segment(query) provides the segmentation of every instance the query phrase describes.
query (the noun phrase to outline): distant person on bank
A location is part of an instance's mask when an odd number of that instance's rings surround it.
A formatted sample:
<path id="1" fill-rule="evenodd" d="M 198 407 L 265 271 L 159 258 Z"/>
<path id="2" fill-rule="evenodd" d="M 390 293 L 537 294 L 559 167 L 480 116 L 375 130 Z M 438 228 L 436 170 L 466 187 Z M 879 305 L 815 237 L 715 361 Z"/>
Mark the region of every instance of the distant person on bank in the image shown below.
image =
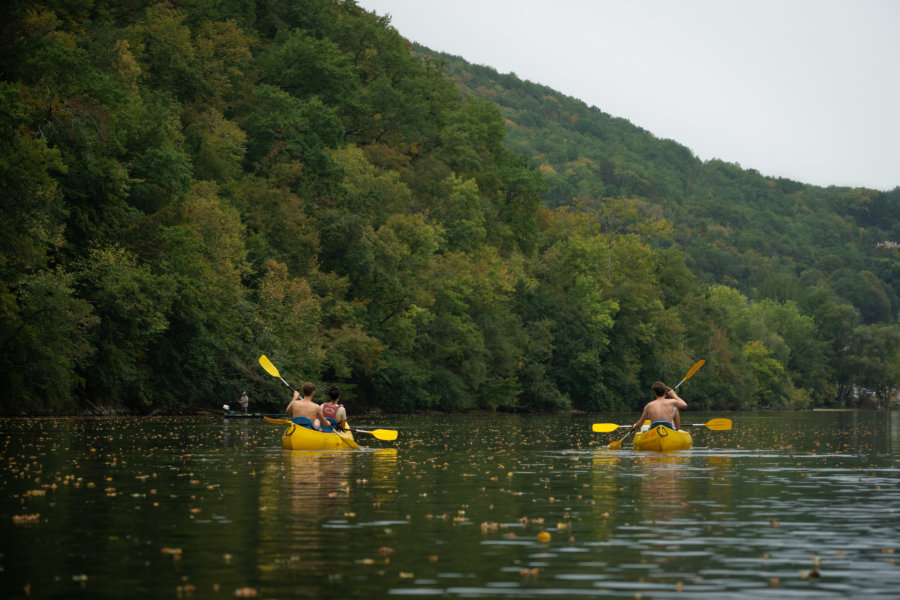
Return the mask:
<path id="1" fill-rule="evenodd" d="M 244 391 L 239 401 L 243 414 L 247 414 L 248 412 L 249 399 L 248 395 L 246 391 Z"/>

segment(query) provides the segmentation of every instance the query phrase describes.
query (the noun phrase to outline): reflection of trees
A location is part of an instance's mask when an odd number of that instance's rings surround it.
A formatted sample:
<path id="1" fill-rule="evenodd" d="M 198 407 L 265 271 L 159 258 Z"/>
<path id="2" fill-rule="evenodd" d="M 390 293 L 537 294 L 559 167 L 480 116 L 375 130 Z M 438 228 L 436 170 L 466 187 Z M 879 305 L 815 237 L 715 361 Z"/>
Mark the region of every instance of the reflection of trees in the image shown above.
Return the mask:
<path id="1" fill-rule="evenodd" d="M 897 418 L 893 412 L 889 411 L 885 413 L 885 418 L 888 424 L 889 432 L 887 446 L 887 453 L 889 454 L 894 450 L 900 447 L 900 418 Z"/>

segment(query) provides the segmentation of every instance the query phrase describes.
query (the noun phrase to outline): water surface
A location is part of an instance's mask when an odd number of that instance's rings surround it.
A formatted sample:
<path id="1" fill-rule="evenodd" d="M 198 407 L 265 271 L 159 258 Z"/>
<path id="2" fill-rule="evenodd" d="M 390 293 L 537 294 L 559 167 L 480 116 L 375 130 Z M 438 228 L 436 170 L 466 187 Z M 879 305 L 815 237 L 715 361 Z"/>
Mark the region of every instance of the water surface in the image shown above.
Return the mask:
<path id="1" fill-rule="evenodd" d="M 358 435 L 363 452 L 293 452 L 280 449 L 280 427 L 258 420 L 224 421 L 220 418 L 0 419 L 0 598 L 389 598 L 394 597 L 503 598 L 573 597 L 639 598 L 900 598 L 900 415 L 895 412 L 807 412 L 748 414 L 684 414 L 685 423 L 702 423 L 713 417 L 731 417 L 735 429 L 725 432 L 694 427 L 694 449 L 665 454 L 606 449 L 621 433 L 593 434 L 591 422 L 629 423 L 636 415 L 406 417 L 396 421 L 356 420 L 354 427 L 398 427 L 401 436 L 393 443 Z"/>

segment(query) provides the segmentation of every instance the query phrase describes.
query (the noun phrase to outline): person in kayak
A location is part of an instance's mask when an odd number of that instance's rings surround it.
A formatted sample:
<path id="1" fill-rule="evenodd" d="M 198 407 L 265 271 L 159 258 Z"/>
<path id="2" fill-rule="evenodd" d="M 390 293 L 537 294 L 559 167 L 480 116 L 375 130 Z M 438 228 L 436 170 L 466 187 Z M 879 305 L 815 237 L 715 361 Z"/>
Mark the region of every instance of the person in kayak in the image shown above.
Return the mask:
<path id="1" fill-rule="evenodd" d="M 315 384 L 306 381 L 301 388 L 304 396 L 300 398 L 300 392 L 295 390 L 291 401 L 286 408 L 286 415 L 288 419 L 300 425 L 306 425 L 311 424 L 312 428 L 322 431 L 322 424 L 327 422 L 320 406 L 312 400 L 315 393 L 316 388 Z"/>
<path id="2" fill-rule="evenodd" d="M 635 430 L 641 427 L 645 420 L 651 420 L 651 428 L 662 425 L 676 430 L 680 428 L 680 418 L 679 409 L 687 408 L 686 402 L 678 396 L 676 392 L 661 382 L 657 381 L 651 386 L 656 398 L 646 405 L 639 419 L 631 430 Z"/>
<path id="3" fill-rule="evenodd" d="M 329 398 L 322 406 L 322 410 L 324 415 L 338 430 L 343 431 L 347 429 L 347 420 L 345 407 L 341 403 L 341 393 L 340 388 L 336 385 L 332 385 L 328 391 Z"/>

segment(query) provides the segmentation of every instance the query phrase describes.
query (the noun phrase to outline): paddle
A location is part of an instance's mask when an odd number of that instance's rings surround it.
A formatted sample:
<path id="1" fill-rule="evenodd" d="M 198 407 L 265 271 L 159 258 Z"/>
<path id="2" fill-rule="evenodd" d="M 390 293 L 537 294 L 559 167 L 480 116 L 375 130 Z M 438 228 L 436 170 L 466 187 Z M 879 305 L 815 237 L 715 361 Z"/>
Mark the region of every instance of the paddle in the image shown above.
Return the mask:
<path id="1" fill-rule="evenodd" d="M 610 443 L 608 447 L 612 449 L 616 449 L 621 448 L 623 443 L 636 427 L 632 426 L 626 434 L 621 440 L 614 441 Z"/>
<path id="2" fill-rule="evenodd" d="M 716 418 L 702 424 L 683 424 L 682 427 L 688 426 L 701 427 L 705 427 L 711 430 L 721 431 L 732 430 L 732 422 L 730 419 L 722 418 Z"/>
<path id="3" fill-rule="evenodd" d="M 730 430 L 732 427 L 731 419 L 717 418 L 704 423 L 698 424 L 682 424 L 682 427 L 692 426 L 697 427 L 705 427 L 711 430 Z M 631 427 L 628 425 L 620 425 L 612 423 L 594 423 L 592 426 L 593 431 L 604 433 L 610 432 L 620 428 Z"/>
<path id="4" fill-rule="evenodd" d="M 630 427 L 630 425 L 620 425 L 612 423 L 594 423 L 592 426 L 592 430 L 595 432 L 605 433 L 613 431 L 617 429 L 622 428 Z"/>
<path id="5" fill-rule="evenodd" d="M 289 383 L 282 378 L 278 370 L 272 362 L 268 359 L 266 355 L 262 355 L 259 359 L 260 365 L 271 375 L 278 378 L 289 388 L 293 391 L 296 391 Z"/>
<path id="6" fill-rule="evenodd" d="M 349 429 L 355 433 L 364 433 L 369 434 L 380 440 L 387 441 L 392 441 L 397 439 L 399 431 L 395 430 L 380 429 L 372 430 Z"/>
<path id="7" fill-rule="evenodd" d="M 677 390 L 682 384 L 696 373 L 705 363 L 705 359 L 701 359 L 692 367 L 681 381 L 672 390 Z M 634 430 L 637 425 L 633 425 L 621 440 L 612 442 L 609 444 L 609 448 L 620 448 L 622 444 Z"/>
<path id="8" fill-rule="evenodd" d="M 391 430 L 383 429 L 369 430 L 351 429 L 349 430 L 355 433 L 366 433 L 372 435 L 377 439 L 385 441 L 392 441 L 398 438 L 398 430 Z M 269 418 L 271 417 L 264 416 L 263 418 L 267 421 L 274 424 L 291 425 L 292 421 L 285 419 Z"/>

